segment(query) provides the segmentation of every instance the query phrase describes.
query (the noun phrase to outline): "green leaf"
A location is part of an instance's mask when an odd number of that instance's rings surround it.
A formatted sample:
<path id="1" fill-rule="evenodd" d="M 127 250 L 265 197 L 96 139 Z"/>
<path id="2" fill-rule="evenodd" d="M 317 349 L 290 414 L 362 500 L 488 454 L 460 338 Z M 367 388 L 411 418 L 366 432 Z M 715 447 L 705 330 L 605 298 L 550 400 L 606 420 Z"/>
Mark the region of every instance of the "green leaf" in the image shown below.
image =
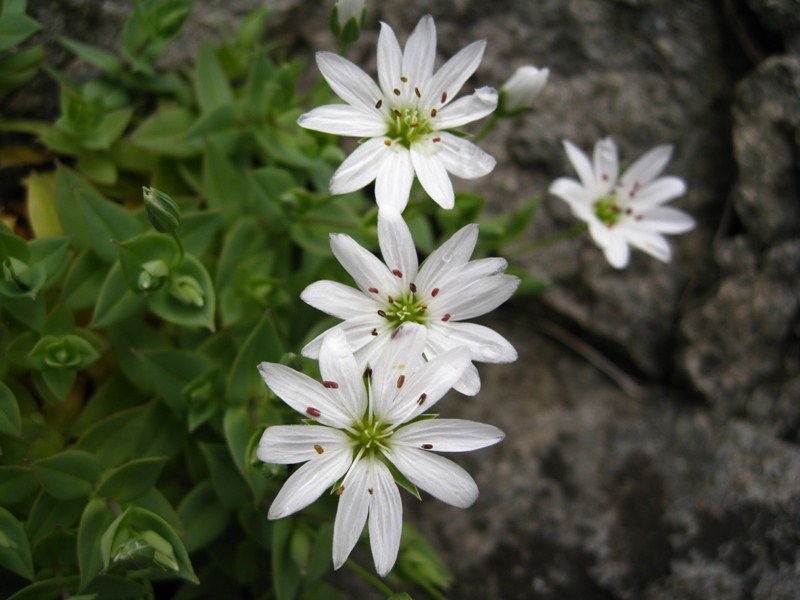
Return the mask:
<path id="1" fill-rule="evenodd" d="M 77 377 L 77 371 L 70 369 L 55 369 L 49 368 L 41 371 L 34 371 L 33 378 L 37 389 L 47 402 L 54 404 L 64 401 L 73 389 L 75 385 Z"/>
<path id="2" fill-rule="evenodd" d="M 278 600 L 293 600 L 296 596 L 301 583 L 301 574 L 291 558 L 290 549 L 290 542 L 295 523 L 293 518 L 285 518 L 275 521 L 273 529 L 273 539 L 271 555 L 272 563 L 272 573 L 274 589 Z"/>
<path id="3" fill-rule="evenodd" d="M 19 44 L 41 28 L 39 24 L 31 18 L 23 14 L 17 14 L 5 12 L 0 17 L 0 51 L 5 50 Z"/>
<path id="4" fill-rule="evenodd" d="M 158 394 L 176 413 L 183 413 L 186 409 L 183 391 L 187 385 L 212 367 L 213 363 L 205 356 L 197 352 L 178 350 L 156 350 L 142 352 L 140 355 L 151 376 Z"/>
<path id="5" fill-rule="evenodd" d="M 104 475 L 103 479 L 95 492 L 97 496 L 113 498 L 119 503 L 126 503 L 143 495 L 154 486 L 166 463 L 166 457 L 152 457 L 133 460 L 116 468 L 110 472 Z"/>
<path id="6" fill-rule="evenodd" d="M 75 310 L 86 308 L 97 305 L 98 296 L 109 271 L 107 263 L 100 259 L 92 249 L 86 249 L 74 260 L 66 276 L 61 290 L 63 302 L 68 308 Z"/>
<path id="7" fill-rule="evenodd" d="M 215 491 L 223 506 L 232 509 L 237 507 L 246 501 L 248 489 L 246 483 L 238 472 L 226 447 L 220 444 L 203 444 L 201 448 L 206 459 L 211 477 L 211 481 Z"/>
<path id="8" fill-rule="evenodd" d="M 215 143 L 209 143 L 204 156 L 203 171 L 203 186 L 208 198 L 209 206 L 213 209 L 219 210 L 223 215 L 231 216 L 241 214 L 247 205 L 247 195 L 248 191 L 240 168 L 234 165 L 223 151 Z"/>
<path id="9" fill-rule="evenodd" d="M 40 173 L 33 171 L 22 181 L 27 190 L 27 202 L 29 219 L 34 233 L 37 238 L 62 235 L 63 231 L 56 210 L 56 181 L 54 172 Z"/>
<path id="10" fill-rule="evenodd" d="M 107 274 L 99 295 L 91 324 L 91 328 L 104 328 L 136 314 L 144 312 L 147 303 L 145 297 L 132 291 L 128 286 L 122 269 L 118 261 Z"/>
<path id="11" fill-rule="evenodd" d="M 203 148 L 203 139 L 186 139 L 185 135 L 196 121 L 194 115 L 185 108 L 177 107 L 168 107 L 161 109 L 148 119 L 144 121 L 131 136 L 131 141 L 134 145 L 159 155 L 177 158 L 188 158 L 199 155 Z"/>
<path id="12" fill-rule="evenodd" d="M 3 498 L 3 503 L 10 506 L 25 499 L 40 487 L 29 466 L 10 465 L 0 465 L 0 498 Z"/>
<path id="13" fill-rule="evenodd" d="M 217 58 L 215 48 L 210 44 L 204 43 L 200 45 L 195 73 L 195 88 L 198 102 L 203 113 L 207 113 L 221 105 L 233 103 L 233 93 Z"/>
<path id="14" fill-rule="evenodd" d="M 58 41 L 66 48 L 83 60 L 108 74 L 114 74 L 119 72 L 122 68 L 123 64 L 116 56 L 104 50 L 78 41 L 71 38 L 61 37 Z"/>
<path id="15" fill-rule="evenodd" d="M 267 167 L 250 172 L 248 176 L 253 192 L 255 209 L 266 222 L 272 231 L 281 231 L 285 229 L 284 219 L 281 207 L 283 195 L 297 187 L 297 183 L 292 175 L 286 170 L 275 167 Z"/>
<path id="16" fill-rule="evenodd" d="M 99 459 L 102 469 L 116 466 L 134 454 L 135 450 L 140 443 L 149 411 L 147 406 L 139 406 L 130 409 L 115 413 L 95 423 L 82 434 L 76 445 L 76 449 L 90 452 Z"/>
<path id="17" fill-rule="evenodd" d="M 62 597 L 61 593 L 64 585 L 64 579 L 59 577 L 38 581 L 18 591 L 6 599 L 9 600 L 31 600 L 56 599 Z"/>
<path id="18" fill-rule="evenodd" d="M 105 186 L 112 186 L 117 183 L 118 173 L 116 165 L 106 152 L 84 152 L 79 155 L 77 166 L 80 171 L 88 178 L 95 183 Z"/>
<path id="19" fill-rule="evenodd" d="M 100 475 L 101 468 L 98 458 L 92 454 L 81 450 L 71 449 L 37 461 L 33 465 L 33 471 L 42 486 L 55 498 L 65 500 L 86 496 L 91 492 L 92 484 Z"/>
<path id="20" fill-rule="evenodd" d="M 100 541 L 102 534 L 114 520 L 114 515 L 108 506 L 107 501 L 95 497 L 88 502 L 82 514 L 78 530 L 78 557 L 81 579 L 81 588 L 85 588 L 100 572 L 104 566 L 100 549 Z"/>
<path id="21" fill-rule="evenodd" d="M 185 496 L 178 507 L 178 513 L 185 530 L 184 538 L 188 552 L 192 553 L 204 547 L 214 541 L 226 529 L 229 519 L 229 513 L 219 502 L 210 481 L 206 480 L 200 483 Z"/>
<path id="22" fill-rule="evenodd" d="M 43 266 L 47 274 L 48 280 L 53 280 L 62 272 L 69 258 L 68 248 L 69 242 L 69 238 L 65 237 L 48 237 L 33 240 L 29 243 L 31 254 L 31 261 Z"/>
<path id="23" fill-rule="evenodd" d="M 269 313 L 265 313 L 260 322 L 248 337 L 238 354 L 235 362 L 228 378 L 227 387 L 227 398 L 232 402 L 239 404 L 251 398 L 264 396 L 264 384 L 258 372 L 257 366 L 260 362 L 267 361 L 277 362 L 284 353 L 284 347 Z"/>
<path id="24" fill-rule="evenodd" d="M 57 530 L 67 530 L 71 528 L 78 522 L 84 506 L 84 501 L 81 497 L 67 501 L 55 499 L 43 489 L 37 497 L 32 507 L 26 523 L 26 529 L 31 545 L 35 549 L 39 542 Z"/>
<path id="25" fill-rule="evenodd" d="M 37 74 L 39 67 L 46 57 L 47 53 L 42 45 L 37 45 L 15 52 L 4 57 L 0 58 L 0 96 L 21 87 Z"/>
<path id="26" fill-rule="evenodd" d="M 21 434 L 21 427 L 22 425 L 20 411 L 15 397 L 12 391 L 7 385 L 0 380 L 0 433 L 8 434 L 17 436 Z"/>
<path id="27" fill-rule="evenodd" d="M 29 540 L 20 522 L 8 511 L 0 505 L 0 565 L 13 572 L 32 581 L 34 577 L 34 569 Z"/>
<path id="28" fill-rule="evenodd" d="M 185 214 L 177 231 L 177 235 L 183 244 L 186 252 L 198 257 L 202 257 L 214 243 L 217 232 L 219 231 L 222 220 L 219 212 L 203 211 L 192 212 Z"/>
<path id="29" fill-rule="evenodd" d="M 73 425 L 71 433 L 79 437 L 90 428 L 105 418 L 138 406 L 144 403 L 144 397 L 136 390 L 131 388 L 130 384 L 121 372 L 115 372 L 103 380 L 84 406 L 77 420 Z"/>
<path id="30" fill-rule="evenodd" d="M 35 331 L 39 331 L 42 329 L 46 315 L 46 303 L 44 295 L 39 295 L 35 299 L 27 298 L 8 298 L 3 300 L 2 308 L 24 325 L 29 328 Z"/>
<path id="31" fill-rule="evenodd" d="M 174 239 L 159 233 L 149 232 L 130 239 L 117 245 L 121 265 L 128 286 L 132 291 L 141 292 L 156 291 L 162 285 L 166 283 L 168 272 L 163 275 L 160 284 L 149 289 L 143 288 L 142 273 L 146 265 L 161 261 L 167 269 L 178 262 L 180 254 L 178 247 Z"/>
<path id="32" fill-rule="evenodd" d="M 173 456 L 178 453 L 184 443 L 186 435 L 185 426 L 183 422 L 174 416 L 171 410 L 162 402 L 155 402 L 150 407 L 140 434 L 135 454 L 138 457 L 144 457 Z"/>
<path id="33" fill-rule="evenodd" d="M 205 327 L 213 331 L 215 327 L 214 322 L 216 299 L 211 279 L 202 263 L 194 256 L 186 255 L 183 262 L 170 273 L 170 284 L 149 298 L 150 309 L 156 314 L 168 322 L 185 327 Z M 180 288 L 176 290 L 174 286 L 179 286 L 185 283 L 189 286 L 192 296 L 185 295 L 181 296 Z"/>

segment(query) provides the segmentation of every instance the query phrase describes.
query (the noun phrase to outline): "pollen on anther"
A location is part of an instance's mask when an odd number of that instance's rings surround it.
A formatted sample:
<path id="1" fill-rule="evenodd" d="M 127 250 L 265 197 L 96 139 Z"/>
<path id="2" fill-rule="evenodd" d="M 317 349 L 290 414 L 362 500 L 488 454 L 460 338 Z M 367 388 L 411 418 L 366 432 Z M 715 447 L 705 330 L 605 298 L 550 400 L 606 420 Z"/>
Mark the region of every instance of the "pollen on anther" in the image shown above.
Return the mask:
<path id="1" fill-rule="evenodd" d="M 331 381 L 323 381 L 323 385 L 325 388 L 332 389 L 338 389 L 339 386 L 337 382 Z"/>
<path id="2" fill-rule="evenodd" d="M 378 289 L 374 287 L 371 287 L 367 289 L 370 293 L 377 294 L 379 293 L 379 291 Z"/>
<path id="3" fill-rule="evenodd" d="M 393 89 L 393 93 L 397 96 L 398 96 L 402 93 L 401 92 L 398 88 L 394 88 L 396 89 Z"/>
<path id="4" fill-rule="evenodd" d="M 378 315 L 384 318 L 386 318 L 387 317 L 386 312 L 381 309 L 380 308 L 377 312 Z"/>
<path id="5" fill-rule="evenodd" d="M 391 146 L 392 142 L 391 140 L 385 138 L 384 143 L 387 146 Z"/>
<path id="6" fill-rule="evenodd" d="M 369 487 L 367 490 L 370 495 L 373 495 L 374 491 L 372 487 Z"/>
<path id="7" fill-rule="evenodd" d="M 323 454 L 324 450 L 324 449 L 321 445 L 317 444 L 316 443 L 313 447 L 317 454 Z"/>
<path id="8" fill-rule="evenodd" d="M 403 273 L 398 269 L 394 269 L 390 272 L 392 272 L 392 274 L 399 278 L 401 278 L 403 277 Z"/>
<path id="9" fill-rule="evenodd" d="M 442 318 L 441 320 L 445 322 L 449 321 L 451 317 L 451 315 L 450 313 L 446 313 Z"/>
<path id="10" fill-rule="evenodd" d="M 396 386 L 398 389 L 402 387 L 404 383 L 405 379 L 405 375 L 403 375 L 401 374 L 398 378 L 396 384 Z"/>
<path id="11" fill-rule="evenodd" d="M 417 402 L 418 405 L 422 405 L 425 401 L 427 399 L 427 395 L 426 393 L 422 393 L 418 399 Z"/>
<path id="12" fill-rule="evenodd" d="M 395 303 L 394 302 L 394 298 L 391 296 L 387 296 L 387 301 L 391 304 Z"/>
<path id="13" fill-rule="evenodd" d="M 408 82 L 408 77 L 406 76 L 401 76 L 400 78 L 401 82 L 405 83 Z"/>
<path id="14" fill-rule="evenodd" d="M 633 212 L 634 211 L 630 208 L 626 208 L 625 213 L 627 215 L 631 215 Z"/>
<path id="15" fill-rule="evenodd" d="M 411 292 L 414 293 L 416 293 L 417 289 L 416 285 L 414 283 L 410 283 L 409 287 Z"/>
<path id="16" fill-rule="evenodd" d="M 378 336 L 378 333 L 377 328 L 373 328 L 370 333 L 371 333 L 372 336 Z"/>
<path id="17" fill-rule="evenodd" d="M 644 218 L 644 216 L 640 214 L 641 215 L 636 215 L 635 219 L 638 223 L 638 221 L 642 221 Z"/>
<path id="18" fill-rule="evenodd" d="M 418 87 L 415 87 L 415 95 L 419 98 L 421 98 L 421 93 Z"/>
<path id="19" fill-rule="evenodd" d="M 365 370 L 364 375 L 366 378 L 371 378 L 373 372 L 371 367 L 367 367 Z"/>
<path id="20" fill-rule="evenodd" d="M 421 445 L 421 448 L 425 450 L 431 450 L 433 447 L 433 445 L 429 443 L 426 443 Z"/>
<path id="21" fill-rule="evenodd" d="M 321 416 L 321 412 L 319 409 L 312 407 L 308 407 L 305 412 L 310 416 L 315 417 L 319 417 Z"/>
<path id="22" fill-rule="evenodd" d="M 334 495 L 339 496 L 341 496 L 343 493 L 345 489 L 344 486 L 340 486 L 334 491 Z"/>
<path id="23" fill-rule="evenodd" d="M 436 117 L 438 113 L 437 109 L 436 108 L 432 108 L 434 109 L 431 109 L 430 116 L 432 117 Z"/>
<path id="24" fill-rule="evenodd" d="M 431 291 L 431 295 L 432 297 L 436 297 L 440 291 L 438 287 L 436 288 L 435 288 Z"/>
<path id="25" fill-rule="evenodd" d="M 435 137 L 432 140 L 433 143 L 437 143 L 441 142 L 441 137 L 437 137 L 439 136 Z"/>
<path id="26" fill-rule="evenodd" d="M 382 105 L 382 99 L 380 99 L 376 102 L 375 107 L 376 109 L 380 109 Z"/>
<path id="27" fill-rule="evenodd" d="M 441 103 L 443 104 L 446 102 L 448 95 L 446 91 L 441 93 Z"/>

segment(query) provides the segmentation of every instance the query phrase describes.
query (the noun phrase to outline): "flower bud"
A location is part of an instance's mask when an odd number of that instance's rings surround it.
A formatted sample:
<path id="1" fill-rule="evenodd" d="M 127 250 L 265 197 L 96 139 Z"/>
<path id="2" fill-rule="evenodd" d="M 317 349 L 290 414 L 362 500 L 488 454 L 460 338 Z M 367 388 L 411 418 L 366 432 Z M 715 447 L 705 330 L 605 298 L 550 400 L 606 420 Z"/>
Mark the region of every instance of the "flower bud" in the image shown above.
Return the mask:
<path id="1" fill-rule="evenodd" d="M 3 276 L 6 281 L 15 284 L 20 290 L 27 290 L 31 287 L 32 279 L 29 266 L 20 260 L 14 257 L 7 257 L 2 264 Z"/>
<path id="2" fill-rule="evenodd" d="M 353 42 L 358 39 L 365 12 L 365 4 L 364 0 L 339 0 L 334 6 L 331 14 L 330 23 L 330 27 L 332 31 L 342 44 L 348 44 Z"/>
<path id="3" fill-rule="evenodd" d="M 141 270 L 138 277 L 138 285 L 139 289 L 145 292 L 155 291 L 161 287 L 169 273 L 168 265 L 162 260 L 152 260 L 141 265 Z"/>
<path id="4" fill-rule="evenodd" d="M 501 89 L 501 111 L 507 114 L 524 110 L 530 108 L 546 83 L 549 75 L 549 69 L 545 68 L 541 69 L 530 65 L 526 65 L 519 68 L 505 83 Z"/>
<path id="5" fill-rule="evenodd" d="M 143 190 L 143 195 L 147 216 L 154 228 L 161 233 L 173 233 L 180 223 L 180 211 L 178 205 L 169 195 L 154 188 L 145 188 Z"/>
<path id="6" fill-rule="evenodd" d="M 203 307 L 205 303 L 204 293 L 200 285 L 195 278 L 187 275 L 180 275 L 172 279 L 170 286 L 170 294 L 181 302 L 188 305 L 192 305 L 196 307 Z"/>
<path id="7" fill-rule="evenodd" d="M 348 21 L 353 18 L 359 23 L 365 7 L 365 0 L 339 0 L 336 4 L 338 22 L 341 29 L 344 29 Z"/>

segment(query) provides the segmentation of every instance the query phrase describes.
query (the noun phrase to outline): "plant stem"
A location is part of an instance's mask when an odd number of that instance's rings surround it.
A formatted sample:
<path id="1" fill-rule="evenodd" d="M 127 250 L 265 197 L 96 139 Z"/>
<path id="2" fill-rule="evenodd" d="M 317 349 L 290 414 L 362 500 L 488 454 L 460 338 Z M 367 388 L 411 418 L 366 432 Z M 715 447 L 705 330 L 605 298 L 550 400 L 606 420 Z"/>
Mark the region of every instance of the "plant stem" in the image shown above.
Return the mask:
<path id="1" fill-rule="evenodd" d="M 179 258 L 178 265 L 182 264 L 184 260 L 185 255 L 185 251 L 182 243 L 177 235 L 175 231 L 172 231 L 172 235 L 179 249 Z"/>
<path id="2" fill-rule="evenodd" d="M 573 238 L 589 229 L 586 223 L 580 223 L 568 229 L 551 235 L 536 241 L 521 245 L 516 248 L 508 250 L 509 254 L 517 256 L 524 253 L 551 246 L 561 241 Z"/>
<path id="3" fill-rule="evenodd" d="M 474 141 L 477 143 L 481 141 L 491 130 L 494 126 L 498 120 L 496 115 L 493 113 L 479 133 L 475 135 Z"/>
<path id="4" fill-rule="evenodd" d="M 348 559 L 345 564 L 349 568 L 361 577 L 363 580 L 388 597 L 394 594 L 393 590 L 386 585 L 383 581 L 368 571 L 351 559 Z"/>

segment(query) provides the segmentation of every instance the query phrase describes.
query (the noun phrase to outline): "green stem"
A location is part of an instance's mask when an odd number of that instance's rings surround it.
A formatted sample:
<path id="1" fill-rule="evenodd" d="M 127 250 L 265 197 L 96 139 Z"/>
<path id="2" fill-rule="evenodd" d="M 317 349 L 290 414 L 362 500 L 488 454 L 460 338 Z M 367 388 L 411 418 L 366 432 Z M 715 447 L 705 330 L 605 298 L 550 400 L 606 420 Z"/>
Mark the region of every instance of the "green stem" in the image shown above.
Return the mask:
<path id="1" fill-rule="evenodd" d="M 171 233 L 171 234 L 175 241 L 179 249 L 179 258 L 178 265 L 182 264 L 184 260 L 185 254 L 185 250 L 183 245 L 179 238 L 174 230 Z"/>
<path id="2" fill-rule="evenodd" d="M 394 595 L 393 590 L 386 585 L 383 581 L 368 571 L 351 559 L 348 559 L 345 564 L 349 568 L 361 577 L 363 580 L 388 597 Z"/>
<path id="3" fill-rule="evenodd" d="M 584 222 L 576 225 L 568 229 L 551 235 L 536 241 L 521 245 L 515 248 L 508 250 L 509 254 L 517 256 L 524 253 L 548 247 L 564 240 L 574 238 L 588 229 L 588 225 Z"/>
<path id="4" fill-rule="evenodd" d="M 479 133 L 475 135 L 474 141 L 477 143 L 483 140 L 488 133 L 489 133 L 496 123 L 498 119 L 494 112 Z"/>

